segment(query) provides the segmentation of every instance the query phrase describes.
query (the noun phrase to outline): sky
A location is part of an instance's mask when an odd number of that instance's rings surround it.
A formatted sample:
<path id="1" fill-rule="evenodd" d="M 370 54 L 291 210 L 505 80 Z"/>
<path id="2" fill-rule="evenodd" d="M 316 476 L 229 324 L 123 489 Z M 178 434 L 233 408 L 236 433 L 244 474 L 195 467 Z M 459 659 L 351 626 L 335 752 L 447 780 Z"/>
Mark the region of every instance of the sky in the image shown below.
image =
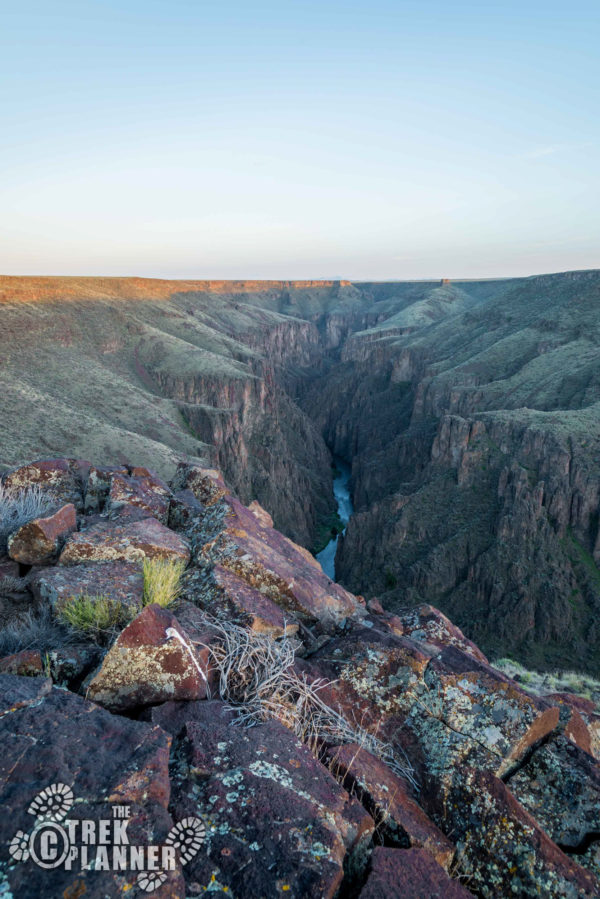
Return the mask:
<path id="1" fill-rule="evenodd" d="M 0 274 L 129 275 L 168 278 L 321 278 L 376 279 L 492 277 L 600 267 L 600 5 L 597 0 L 472 2 L 445 0 L 318 0 L 213 0 L 13 0 L 0 2 Z"/>

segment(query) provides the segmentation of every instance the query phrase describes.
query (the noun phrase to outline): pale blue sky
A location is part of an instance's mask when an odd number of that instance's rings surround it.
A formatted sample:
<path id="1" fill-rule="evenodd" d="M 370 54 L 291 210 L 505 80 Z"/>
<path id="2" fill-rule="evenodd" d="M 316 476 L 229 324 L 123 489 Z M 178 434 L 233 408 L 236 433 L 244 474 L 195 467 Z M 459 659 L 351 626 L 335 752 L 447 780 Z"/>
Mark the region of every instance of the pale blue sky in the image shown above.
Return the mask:
<path id="1" fill-rule="evenodd" d="M 600 151 L 599 81 L 600 3 L 512 0 L 496 3 L 425 0 L 226 2 L 205 3 L 200 0 L 16 0 L 0 3 L 0 273 L 95 274 L 170 277 L 363 278 L 481 277 L 600 267 Z"/>

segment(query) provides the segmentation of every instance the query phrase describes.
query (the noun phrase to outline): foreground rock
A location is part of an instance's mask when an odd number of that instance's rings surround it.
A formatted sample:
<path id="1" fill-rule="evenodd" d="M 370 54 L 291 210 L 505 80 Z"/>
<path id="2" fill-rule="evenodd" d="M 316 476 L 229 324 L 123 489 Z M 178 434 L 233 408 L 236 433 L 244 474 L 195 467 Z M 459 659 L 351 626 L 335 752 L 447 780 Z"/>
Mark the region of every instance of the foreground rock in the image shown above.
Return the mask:
<path id="1" fill-rule="evenodd" d="M 87 688 L 87 697 L 113 711 L 122 711 L 160 703 L 170 699 L 183 700 L 196 700 L 206 697 L 208 681 L 206 652 L 202 658 L 192 643 L 190 637 L 171 613 L 155 604 L 146 607 L 122 632 L 106 656 L 98 673 L 94 675 Z"/>
<path id="2" fill-rule="evenodd" d="M 33 487 L 38 487 L 43 491 L 44 495 L 50 498 L 59 506 L 71 503 L 75 505 L 76 509 L 82 510 L 84 505 L 83 496 L 84 483 L 90 466 L 87 462 L 75 459 L 53 459 L 37 461 L 10 471 L 2 476 L 2 484 L 10 490 L 16 492 Z"/>
<path id="3" fill-rule="evenodd" d="M 91 526 L 86 530 L 75 533 L 68 539 L 58 561 L 65 565 L 94 561 L 118 561 L 139 562 L 146 558 L 156 558 L 168 560 L 189 562 L 190 552 L 187 543 L 179 536 L 153 518 L 146 518 L 139 521 L 123 524 L 108 522 L 100 522 Z"/>
<path id="4" fill-rule="evenodd" d="M 449 878 L 442 868 L 435 863 L 426 851 L 418 849 L 403 850 L 376 846 L 372 853 L 370 871 L 366 884 L 360 893 L 360 899 L 389 899 L 394 896 L 415 897 L 422 899 L 466 899 L 473 895 L 456 881 Z"/>
<path id="5" fill-rule="evenodd" d="M 10 893 L 16 897 L 55 896 L 83 896 L 100 899 L 137 888 L 137 872 L 133 870 L 110 871 L 81 870 L 80 860 L 75 860 L 71 871 L 61 865 L 49 871 L 35 864 L 30 855 L 28 838 L 36 822 L 36 812 L 29 810 L 37 796 L 53 784 L 65 785 L 62 795 L 66 797 L 63 809 L 55 811 L 55 819 L 63 821 L 113 819 L 112 805 L 127 805 L 130 811 L 126 832 L 130 845 L 158 844 L 164 840 L 173 824 L 167 809 L 169 794 L 168 762 L 170 740 L 158 727 L 114 716 L 73 694 L 51 687 L 51 681 L 0 675 L 0 740 L 3 750 L 0 766 L 0 799 L 4 812 L 0 824 L 0 857 Z M 152 895 L 165 899 L 184 896 L 179 865 Z M 11 842 L 14 854 L 9 866 Z M 41 809 L 44 801 L 36 800 Z"/>
<path id="6" fill-rule="evenodd" d="M 375 820 L 381 836 L 399 846 L 424 848 L 442 868 L 448 869 L 455 855 L 455 847 L 430 820 L 411 795 L 410 785 L 392 772 L 387 765 L 371 753 L 354 743 L 330 748 L 327 753 L 331 769 L 349 792 L 358 796 Z"/>
<path id="7" fill-rule="evenodd" d="M 326 628 L 333 628 L 349 616 L 361 615 L 363 610 L 357 599 L 327 577 L 313 556 L 269 526 L 269 520 L 264 513 L 254 514 L 229 493 L 217 473 L 191 466 L 181 466 L 176 481 L 189 490 L 210 510 L 211 527 L 192 525 L 189 533 L 194 545 L 195 560 L 200 564 L 218 564 L 276 603 L 288 618 L 295 617 L 305 621 L 317 621 Z"/>
<path id="8" fill-rule="evenodd" d="M 37 518 L 23 525 L 8 538 L 8 551 L 10 557 L 21 564 L 30 565 L 42 565 L 55 560 L 62 545 L 67 536 L 75 530 L 77 523 L 75 506 L 69 503 L 50 516 L 43 518 Z"/>
<path id="9" fill-rule="evenodd" d="M 345 866 L 358 878 L 365 867 L 374 823 L 361 805 L 344 791 L 327 771 L 287 728 L 275 721 L 247 730 L 231 726 L 231 718 L 221 702 L 170 704 L 153 710 L 152 719 L 176 738 L 177 773 L 174 781 L 171 808 L 175 818 L 202 813 L 208 825 L 206 853 L 196 857 L 185 869 L 186 882 L 198 892 L 218 888 L 235 896 L 275 897 L 282 894 L 317 899 L 333 898 L 342 882 Z"/>
<path id="10" fill-rule="evenodd" d="M 247 510 L 232 496 L 217 472 L 182 464 L 170 490 L 143 468 L 94 469 L 80 482 L 87 505 L 56 566 L 49 564 L 18 582 L 19 597 L 3 596 L 6 609 L 24 617 L 23 649 L 0 661 L 0 690 L 5 706 L 1 732 L 9 814 L 16 794 L 32 788 L 34 755 L 59 776 L 73 764 L 72 778 L 99 788 L 95 809 L 108 797 L 132 793 L 143 808 L 159 794 L 147 821 L 142 810 L 135 822 L 150 833 L 165 833 L 168 797 L 173 818 L 198 818 L 207 840 L 185 868 L 186 887 L 176 872 L 156 885 L 163 895 L 312 896 L 461 895 L 460 879 L 484 899 L 509 896 L 591 899 L 598 896 L 600 779 L 594 758 L 599 718 L 594 703 L 567 696 L 536 698 L 488 663 L 482 652 L 445 616 L 428 604 L 392 614 L 376 601 L 365 604 L 325 577 L 311 555 L 279 534 L 260 505 Z M 106 652 L 81 633 L 75 638 L 55 618 L 64 604 L 81 595 L 109 597 L 137 615 Z M 143 605 L 142 559 L 149 557 L 191 560 L 172 610 Z M 238 727 L 222 702 L 207 701 L 208 689 L 234 703 L 256 676 L 267 696 L 274 719 L 251 728 Z M 49 896 L 96 895 L 89 871 L 83 883 L 47 871 Z M 133 771 L 125 758 L 138 759 L 141 745 L 166 746 L 166 735 L 130 718 L 157 723 L 173 740 L 169 782 L 164 758 L 156 752 Z M 281 721 L 297 727 L 310 694 L 324 704 L 311 715 L 314 756 Z M 119 874 L 105 874 L 102 897 L 124 892 L 136 881 Z M 112 788 L 113 769 L 104 758 L 114 744 L 124 786 Z M 63 686 L 84 692 L 104 709 L 52 687 L 41 670 Z M 79 466 L 48 465 L 67 488 Z M 284 645 L 286 677 L 276 661 L 283 635 L 294 638 Z M 2 563 L 10 582 L 20 569 L 14 560 Z M 81 759 L 88 751 L 92 762 L 107 769 L 92 773 Z M 77 744 L 71 761 L 65 735 L 69 728 Z M 21 879 L 12 894 L 28 898 L 26 879 Z M 42 887 L 35 874 L 31 881 L 36 897 Z M 86 740 L 104 744 L 92 751 Z"/>
<path id="11" fill-rule="evenodd" d="M 61 565 L 45 568 L 37 572 L 31 580 L 31 588 L 35 597 L 54 606 L 59 607 L 74 597 L 83 595 L 92 596 L 96 595 L 105 596 L 134 610 L 141 610 L 143 594 L 143 574 L 140 564 L 120 561 L 84 563 L 76 565 Z"/>

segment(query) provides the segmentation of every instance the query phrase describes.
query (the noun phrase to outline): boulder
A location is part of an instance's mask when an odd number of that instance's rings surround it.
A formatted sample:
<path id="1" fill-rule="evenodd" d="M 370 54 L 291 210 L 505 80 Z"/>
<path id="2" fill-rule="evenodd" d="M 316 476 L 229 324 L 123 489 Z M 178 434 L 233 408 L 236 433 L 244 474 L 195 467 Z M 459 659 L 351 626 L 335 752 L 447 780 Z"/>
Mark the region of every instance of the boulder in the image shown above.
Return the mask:
<path id="1" fill-rule="evenodd" d="M 357 796 L 373 818 L 382 838 L 399 846 L 423 848 L 444 868 L 448 869 L 454 857 L 455 847 L 430 819 L 412 797 L 409 784 L 390 770 L 381 760 L 357 744 L 347 744 L 328 748 L 326 754 L 330 768 L 336 777 L 351 794 Z"/>
<path id="2" fill-rule="evenodd" d="M 44 494 L 56 501 L 57 505 L 74 504 L 77 510 L 82 511 L 84 506 L 83 495 L 83 483 L 89 469 L 89 463 L 79 460 L 62 458 L 49 460 L 39 460 L 12 470 L 2 476 L 2 484 L 11 490 L 24 490 L 37 485 Z"/>
<path id="3" fill-rule="evenodd" d="M 397 611 L 394 616 L 389 616 L 390 625 L 392 630 L 400 635 L 410 636 L 415 640 L 422 641 L 440 647 L 453 646 L 480 661 L 487 664 L 488 660 L 475 644 L 466 638 L 460 629 L 453 624 L 442 612 L 428 604 L 423 604 L 407 610 Z"/>
<path id="4" fill-rule="evenodd" d="M 77 523 L 75 506 L 70 502 L 50 516 L 33 520 L 23 525 L 8 538 L 8 550 L 10 557 L 19 563 L 29 565 L 43 565 L 55 560 L 67 536 L 76 529 Z"/>
<path id="5" fill-rule="evenodd" d="M 44 669 L 41 654 L 39 650 L 23 650 L 19 652 L 0 658 L 0 673 L 27 676 L 40 676 L 44 674 Z"/>
<path id="6" fill-rule="evenodd" d="M 282 609 L 266 595 L 256 588 L 251 586 L 243 579 L 218 563 L 213 569 L 212 576 L 220 595 L 215 600 L 214 614 L 219 618 L 224 614 L 229 618 L 237 619 L 258 633 L 267 633 L 276 638 L 286 633 L 290 636 L 297 633 L 299 625 L 288 613 L 287 617 Z"/>
<path id="7" fill-rule="evenodd" d="M 391 897 L 414 897 L 420 899 L 468 899 L 473 895 L 457 881 L 451 879 L 426 851 L 419 849 L 399 849 L 376 846 L 371 857 L 369 877 L 359 895 L 359 899 L 391 899 Z"/>
<path id="8" fill-rule="evenodd" d="M 259 504 L 257 500 L 253 500 L 248 506 L 249 511 L 254 515 L 263 527 L 273 528 L 274 524 L 272 516 Z"/>
<path id="9" fill-rule="evenodd" d="M 188 562 L 190 558 L 189 546 L 185 540 L 153 518 L 147 518 L 142 520 L 120 525 L 112 522 L 98 522 L 85 530 L 72 534 L 67 541 L 59 559 L 59 563 L 65 565 L 96 561 L 117 561 L 140 562 L 146 557 Z"/>
<path id="10" fill-rule="evenodd" d="M 88 683 L 87 697 L 113 711 L 122 711 L 160 703 L 169 699 L 188 700 L 205 698 L 207 691 L 207 649 L 203 656 L 198 653 L 189 636 L 169 611 L 154 603 L 145 608 L 121 633 L 105 657 L 100 669 Z"/>
<path id="11" fill-rule="evenodd" d="M 351 798 L 303 744 L 285 726 L 273 720 L 249 729 L 231 726 L 231 713 L 218 701 L 181 704 L 170 703 L 152 710 L 152 720 L 173 735 L 179 743 L 179 765 L 173 785 L 172 806 L 176 817 L 203 814 L 211 834 L 206 853 L 198 856 L 184 869 L 188 887 L 221 889 L 229 895 L 249 897 L 286 895 L 318 899 L 334 897 L 341 883 L 345 869 L 359 874 L 364 870 L 374 822 L 357 801 Z"/>
<path id="12" fill-rule="evenodd" d="M 190 490 L 197 500 L 205 507 L 209 507 L 221 501 L 228 491 L 220 472 L 214 469 L 207 469 L 197 465 L 181 462 L 178 466 L 171 484 L 173 491 Z"/>
<path id="13" fill-rule="evenodd" d="M 275 602 L 288 616 L 294 615 L 306 620 L 318 621 L 330 630 L 348 617 L 364 615 L 363 608 L 356 598 L 326 576 L 318 563 L 308 551 L 294 543 L 272 528 L 264 526 L 257 517 L 232 496 L 226 495 L 222 500 L 224 514 L 222 524 L 216 536 L 199 545 L 196 555 L 199 563 L 217 562 Z"/>
<path id="14" fill-rule="evenodd" d="M 91 466 L 89 472 L 85 489 L 84 507 L 86 513 L 103 512 L 109 493 L 111 480 L 114 475 L 128 476 L 129 472 L 128 468 L 124 467 L 107 467 Z"/>
<path id="15" fill-rule="evenodd" d="M 151 516 L 166 525 L 168 521 L 171 492 L 165 482 L 150 473 L 143 474 L 147 469 L 131 469 L 139 474 L 124 475 L 120 473 L 113 473 L 110 482 L 107 507 L 110 517 L 120 516 L 126 510 L 142 512 L 146 516 Z"/>
<path id="16" fill-rule="evenodd" d="M 36 807 L 43 809 L 50 798 L 65 795 L 65 802 L 55 814 L 65 830 L 67 821 L 113 819 L 113 805 L 129 806 L 126 836 L 130 845 L 161 844 L 174 824 L 167 809 L 170 791 L 168 770 L 170 739 L 159 727 L 113 715 L 76 695 L 52 686 L 48 680 L 0 675 L 0 741 L 3 751 L 0 761 L 0 800 L 4 813 L 0 821 L 0 857 L 10 895 L 26 897 L 47 896 L 104 898 L 136 890 L 132 895 L 144 895 L 136 882 L 138 872 L 133 870 L 110 871 L 83 869 L 77 859 L 69 870 L 64 864 L 47 870 L 34 863 L 28 852 L 29 838 L 36 823 Z M 184 896 L 179 863 L 176 869 L 167 873 L 165 881 L 152 895 L 164 899 Z M 39 795 L 53 785 L 64 785 L 63 789 Z M 10 847 L 15 854 L 8 865 Z M 74 841 L 80 847 L 81 838 Z"/>
<path id="17" fill-rule="evenodd" d="M 192 520 L 201 518 L 205 510 L 205 506 L 195 497 L 191 490 L 187 489 L 175 492 L 170 501 L 168 526 L 175 530 L 186 530 Z"/>
<path id="18" fill-rule="evenodd" d="M 594 875 L 577 864 L 556 845 L 517 800 L 503 781 L 486 771 L 464 768 L 457 772 L 445 811 L 447 823 L 459 848 L 459 868 L 469 879 L 469 886 L 485 899 L 496 899 L 500 896 L 542 896 L 546 899 L 556 899 L 571 896 L 581 899 L 591 899 L 600 895 L 600 883 Z"/>
<path id="19" fill-rule="evenodd" d="M 98 595 L 105 596 L 133 609 L 141 610 L 144 582 L 142 569 L 139 563 L 116 561 L 83 563 L 76 565 L 60 565 L 39 570 L 31 579 L 31 589 L 35 597 L 54 606 L 59 606 L 74 597 L 85 595 L 91 596 Z"/>
<path id="20" fill-rule="evenodd" d="M 528 810 L 553 841 L 567 851 L 574 852 L 586 849 L 589 842 L 597 839 L 600 832 L 600 768 L 593 758 L 562 735 L 549 741 L 535 751 L 524 765 L 510 779 L 508 784 L 511 791 L 524 808 Z M 583 856 L 578 856 L 578 860 L 584 865 Z M 600 868 L 596 868 L 596 874 L 600 874 Z"/>

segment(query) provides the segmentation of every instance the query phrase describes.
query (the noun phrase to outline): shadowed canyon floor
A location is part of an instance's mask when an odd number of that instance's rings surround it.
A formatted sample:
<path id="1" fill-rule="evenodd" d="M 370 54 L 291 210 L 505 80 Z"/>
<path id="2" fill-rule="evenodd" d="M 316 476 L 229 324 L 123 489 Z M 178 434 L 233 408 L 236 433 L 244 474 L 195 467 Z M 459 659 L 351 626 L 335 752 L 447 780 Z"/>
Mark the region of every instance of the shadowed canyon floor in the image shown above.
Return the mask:
<path id="1" fill-rule="evenodd" d="M 600 496 L 600 272 L 588 271 L 509 280 L 446 283 L 252 282 L 167 282 L 132 279 L 0 278 L 0 411 L 3 427 L 0 461 L 6 468 L 48 454 L 70 454 L 117 464 L 146 464 L 169 478 L 181 458 L 217 466 L 243 502 L 256 498 L 273 516 L 276 526 L 302 545 L 320 551 L 336 523 L 330 463 L 332 451 L 352 466 L 351 489 L 355 511 L 337 551 L 336 570 L 341 583 L 393 610 L 428 601 L 443 610 L 492 657 L 510 655 L 533 668 L 580 668 L 596 674 L 600 671 L 600 542 L 598 537 Z"/>

